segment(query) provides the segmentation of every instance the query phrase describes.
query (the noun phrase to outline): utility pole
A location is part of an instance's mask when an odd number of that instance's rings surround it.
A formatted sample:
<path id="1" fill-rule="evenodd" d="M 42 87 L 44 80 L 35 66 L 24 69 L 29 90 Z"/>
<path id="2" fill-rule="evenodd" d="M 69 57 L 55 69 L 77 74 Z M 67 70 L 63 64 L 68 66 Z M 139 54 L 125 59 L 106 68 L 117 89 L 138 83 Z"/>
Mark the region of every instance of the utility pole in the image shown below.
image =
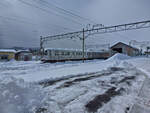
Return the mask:
<path id="1" fill-rule="evenodd" d="M 85 51 L 85 31 L 83 27 L 83 41 L 82 46 L 82 50 L 83 60 L 82 58 L 83 62 L 84 64 L 85 57 L 85 53 L 84 55 Z"/>
<path id="2" fill-rule="evenodd" d="M 41 59 L 43 56 L 43 39 L 41 35 L 40 37 L 40 51 Z"/>

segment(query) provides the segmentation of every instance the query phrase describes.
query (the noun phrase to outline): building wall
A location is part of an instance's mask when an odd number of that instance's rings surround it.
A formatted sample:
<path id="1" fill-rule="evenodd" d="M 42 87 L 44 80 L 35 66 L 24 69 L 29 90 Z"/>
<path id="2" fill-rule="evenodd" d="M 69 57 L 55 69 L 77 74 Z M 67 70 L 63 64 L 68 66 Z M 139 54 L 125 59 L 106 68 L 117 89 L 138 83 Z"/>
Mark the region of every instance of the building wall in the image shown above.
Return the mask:
<path id="1" fill-rule="evenodd" d="M 132 48 L 126 47 L 126 49 L 127 55 L 132 56 L 136 56 L 134 54 L 134 50 Z"/>
<path id="2" fill-rule="evenodd" d="M 31 61 L 32 59 L 32 54 L 30 53 L 21 53 L 17 55 L 17 59 L 15 60 L 22 61 Z"/>
<path id="3" fill-rule="evenodd" d="M 14 59 L 15 57 L 15 53 L 11 52 L 0 52 L 0 60 L 2 55 L 3 56 L 7 55 L 8 56 L 8 60 Z"/>
<path id="4" fill-rule="evenodd" d="M 130 56 L 134 56 L 138 55 L 138 50 L 132 48 L 122 44 L 119 44 L 113 47 L 114 48 L 122 48 L 122 53 L 127 55 Z"/>

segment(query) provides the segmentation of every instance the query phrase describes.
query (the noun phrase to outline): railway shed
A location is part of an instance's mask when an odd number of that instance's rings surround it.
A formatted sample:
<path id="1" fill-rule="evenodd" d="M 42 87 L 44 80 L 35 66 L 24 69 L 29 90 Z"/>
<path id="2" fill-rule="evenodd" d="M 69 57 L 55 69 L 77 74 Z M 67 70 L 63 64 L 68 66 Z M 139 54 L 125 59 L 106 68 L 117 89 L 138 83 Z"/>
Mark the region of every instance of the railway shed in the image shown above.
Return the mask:
<path id="1" fill-rule="evenodd" d="M 125 54 L 129 56 L 138 56 L 140 53 L 139 49 L 133 47 L 124 43 L 120 42 L 118 42 L 118 43 L 112 46 L 111 49 L 112 50 L 119 53 Z"/>

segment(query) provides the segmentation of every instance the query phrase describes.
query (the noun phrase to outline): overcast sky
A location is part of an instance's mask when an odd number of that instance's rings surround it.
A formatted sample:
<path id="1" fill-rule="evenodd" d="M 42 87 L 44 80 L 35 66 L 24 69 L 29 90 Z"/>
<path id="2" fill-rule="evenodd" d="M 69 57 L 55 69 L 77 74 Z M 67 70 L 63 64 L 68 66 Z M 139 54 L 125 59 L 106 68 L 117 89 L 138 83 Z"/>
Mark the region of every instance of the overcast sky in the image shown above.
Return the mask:
<path id="1" fill-rule="evenodd" d="M 106 26 L 134 22 L 139 21 L 150 20 L 150 0 L 0 0 L 0 47 L 11 47 L 15 46 L 32 47 L 38 47 L 39 45 L 40 36 L 45 36 L 58 34 L 76 31 L 80 30 L 88 24 L 92 24 L 96 23 L 99 24 L 103 24 Z M 86 42 L 91 45 L 94 44 L 99 44 L 114 43 L 118 41 L 122 41 L 127 43 L 131 40 L 144 41 L 150 41 L 150 28 L 146 29 L 132 31 L 101 35 L 97 35 L 89 37 Z M 66 14 L 63 10 L 58 8 L 62 8 L 68 11 L 70 11 L 79 16 L 83 17 L 82 19 L 79 17 Z M 55 42 L 52 46 L 56 45 L 60 45 L 60 43 Z M 69 44 L 67 41 L 66 44 L 64 43 L 60 46 Z M 71 46 L 74 43 L 70 43 Z"/>

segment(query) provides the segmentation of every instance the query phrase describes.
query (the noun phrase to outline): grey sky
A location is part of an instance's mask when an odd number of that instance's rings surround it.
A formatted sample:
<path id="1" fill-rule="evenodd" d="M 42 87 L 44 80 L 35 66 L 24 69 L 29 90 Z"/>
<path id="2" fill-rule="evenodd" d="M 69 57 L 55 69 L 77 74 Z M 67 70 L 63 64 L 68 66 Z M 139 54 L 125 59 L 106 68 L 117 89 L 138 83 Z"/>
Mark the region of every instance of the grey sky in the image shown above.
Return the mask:
<path id="1" fill-rule="evenodd" d="M 84 27 L 91 22 L 73 17 L 64 15 L 64 13 L 54 7 L 53 5 L 60 7 L 73 12 L 81 16 L 89 19 L 97 23 L 101 23 L 105 25 L 112 25 L 121 24 L 139 21 L 146 20 L 150 20 L 150 13 L 149 15 L 150 7 L 150 0 L 1 0 L 0 3 L 0 47 L 24 46 L 27 47 L 35 47 L 39 46 L 39 39 L 42 34 L 44 36 L 58 34 L 79 30 L 80 30 Z M 134 31 L 123 32 L 103 35 L 98 35 L 90 37 L 87 41 L 90 44 L 114 43 L 118 41 L 123 41 L 128 43 L 131 40 L 137 40 L 141 41 L 148 40 L 150 41 L 150 27 L 149 29 L 145 29 Z M 45 2 L 51 3 L 49 4 Z"/>

